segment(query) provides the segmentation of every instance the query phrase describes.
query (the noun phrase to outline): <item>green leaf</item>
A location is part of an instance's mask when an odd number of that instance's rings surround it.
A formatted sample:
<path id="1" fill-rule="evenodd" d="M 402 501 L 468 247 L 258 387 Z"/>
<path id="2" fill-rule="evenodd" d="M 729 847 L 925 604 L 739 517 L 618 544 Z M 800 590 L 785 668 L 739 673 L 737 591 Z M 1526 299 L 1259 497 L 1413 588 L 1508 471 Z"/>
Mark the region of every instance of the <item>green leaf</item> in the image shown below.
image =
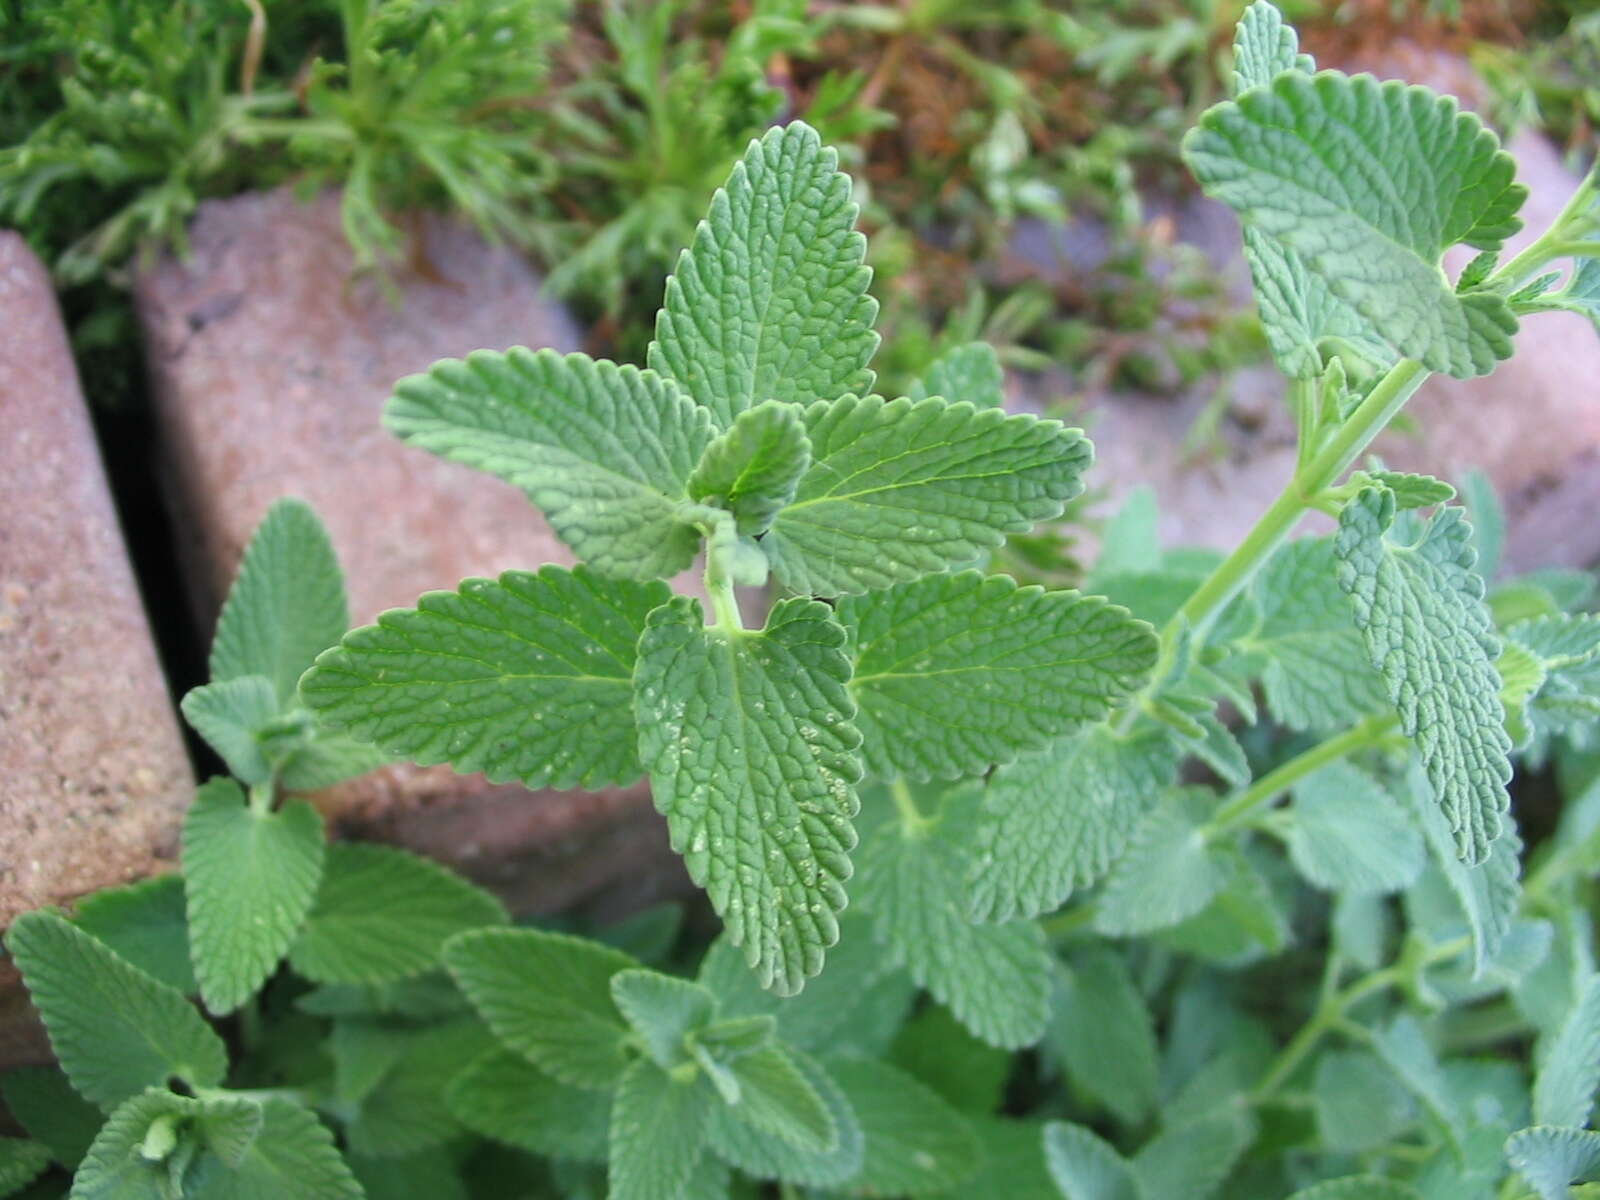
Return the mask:
<path id="1" fill-rule="evenodd" d="M 652 613 L 640 643 L 636 685 L 641 758 L 649 769 L 655 806 L 667 816 L 671 840 L 763 983 L 781 994 L 792 994 L 821 969 L 825 949 L 835 943 L 855 836 L 851 823 L 858 807 L 854 786 L 861 776 L 853 704 L 846 689 L 851 666 L 843 651 L 845 636 L 825 604 L 797 597 L 775 604 L 761 633 L 705 628 L 698 602 L 680 596 Z"/>
<path id="2" fill-rule="evenodd" d="M 1012 1055 L 977 1038 L 942 1004 L 932 1002 L 920 1008 L 896 1033 L 887 1060 L 935 1090 L 953 1106 L 969 1115 L 985 1115 L 1000 1110 L 1005 1087 L 1014 1065 Z"/>
<path id="3" fill-rule="evenodd" d="M 11 1068 L 0 1079 L 0 1094 L 12 1116 L 33 1139 L 46 1146 L 51 1157 L 69 1170 L 75 1169 L 89 1149 L 105 1120 L 104 1114 L 75 1091 L 64 1073 L 54 1067 L 24 1067 Z"/>
<path id="4" fill-rule="evenodd" d="M 726 1067 L 738 1084 L 738 1101 L 727 1104 L 734 1116 L 758 1129 L 775 1135 L 804 1152 L 826 1155 L 838 1149 L 841 1135 L 828 1106 L 790 1052 L 777 1042 L 735 1059 Z"/>
<path id="5" fill-rule="evenodd" d="M 361 1186 L 367 1200 L 410 1200 L 418 1195 L 433 1200 L 469 1200 L 469 1194 L 457 1168 L 456 1154 L 451 1147 L 441 1147 L 402 1156 L 371 1158 L 352 1153 L 347 1156 L 349 1166 Z"/>
<path id="6" fill-rule="evenodd" d="M 1123 1123 L 1134 1127 L 1150 1113 L 1157 1101 L 1159 1061 L 1153 1018 L 1122 956 L 1107 947 L 1096 947 L 1077 952 L 1058 970 L 1050 1022 L 1045 1035 L 1045 1046 L 1063 1064 L 1076 1089 L 1104 1103 Z"/>
<path id="7" fill-rule="evenodd" d="M 1422 1200 L 1421 1193 L 1408 1184 L 1372 1175 L 1353 1175 L 1325 1181 L 1295 1192 L 1288 1200 Z"/>
<path id="8" fill-rule="evenodd" d="M 1204 789 L 1190 787 L 1170 792 L 1133 829 L 1128 849 L 1110 871 L 1095 918 L 1095 928 L 1104 935 L 1119 936 L 1143 934 L 1173 926 L 1201 911 L 1229 880 L 1221 857 L 1207 844 L 1202 831 L 1214 808 L 1214 797 Z"/>
<path id="9" fill-rule="evenodd" d="M 326 848 L 322 818 L 306 801 L 289 801 L 277 813 L 258 813 L 248 806 L 237 783 L 219 777 L 200 787 L 182 825 L 182 851 L 192 952 L 201 994 L 209 1010 L 217 1015 L 233 1011 L 253 995 L 274 971 L 303 925 L 319 888 Z"/>
<path id="10" fill-rule="evenodd" d="M 186 995 L 195 995 L 198 989 L 190 959 L 189 935 L 183 878 L 175 872 L 119 888 L 102 890 L 78 900 L 72 922 L 99 940 L 132 965 Z"/>
<path id="11" fill-rule="evenodd" d="M 516 779 L 531 787 L 596 787 L 639 777 L 632 686 L 636 647 L 648 614 L 672 596 L 665 584 L 607 580 L 586 569 L 547 566 L 537 573 L 507 572 L 497 581 L 469 579 L 456 592 L 425 593 L 415 609 L 390 610 L 376 624 L 352 631 L 338 647 L 323 654 L 305 680 L 302 693 L 321 721 L 425 765 L 447 762 L 461 772 L 484 772 L 494 783 Z"/>
<path id="12" fill-rule="evenodd" d="M 971 1118 L 971 1126 L 978 1135 L 983 1151 L 983 1162 L 978 1173 L 956 1188 L 937 1194 L 944 1200 L 964 1200 L 968 1197 L 1004 1197 L 1008 1200 L 1060 1200 L 1060 1193 L 1052 1179 L 1045 1157 L 1042 1122 L 993 1117 Z"/>
<path id="13" fill-rule="evenodd" d="M 1441 806 L 1434 800 L 1427 778 L 1415 765 L 1408 774 L 1408 792 L 1416 818 L 1433 853 L 1433 858 L 1465 917 L 1473 945 L 1474 974 L 1479 973 L 1496 954 L 1517 913 L 1521 894 L 1520 879 L 1522 842 L 1509 815 L 1503 818 L 1501 834 L 1491 846 L 1487 860 L 1473 865 L 1459 859 L 1455 852 L 1458 843 L 1454 840 Z"/>
<path id="14" fill-rule="evenodd" d="M 1142 1147 L 1131 1163 L 1144 1194 L 1152 1198 L 1183 1196 L 1187 1200 L 1204 1200 L 1216 1194 L 1254 1138 L 1254 1123 L 1241 1111 L 1225 1111 L 1179 1125 L 1165 1128 Z"/>
<path id="15" fill-rule="evenodd" d="M 1390 1071 L 1368 1050 L 1329 1050 L 1318 1058 L 1312 1091 L 1318 1132 L 1328 1149 L 1341 1154 L 1364 1154 L 1394 1140 L 1396 1133 L 1414 1122 L 1414 1109 L 1409 1096 Z"/>
<path id="16" fill-rule="evenodd" d="M 780 997 L 764 990 L 745 965 L 742 954 L 725 933 L 715 941 L 701 964 L 699 981 L 717 996 L 724 1016 L 772 1015 L 779 1020 L 779 1033 L 788 1046 L 820 1053 L 831 1049 L 872 1023 L 864 1011 L 877 991 L 900 974 L 873 937 L 869 919 L 858 911 L 845 912 L 840 921 L 840 940 L 828 955 L 827 969 L 795 997 Z"/>
<path id="17" fill-rule="evenodd" d="M 1054 421 L 931 398 L 918 402 L 851 395 L 810 405 L 804 412 L 813 460 L 791 503 L 780 512 L 762 542 L 778 579 L 795 591 L 825 596 L 868 591 L 972 563 L 985 550 L 1063 512 L 1067 501 L 1080 494 L 1093 449 L 1081 432 Z"/>
<path id="18" fill-rule="evenodd" d="M 1499 573 L 1506 532 L 1506 517 L 1493 483 L 1483 471 L 1474 469 L 1467 472 L 1462 481 L 1462 498 L 1472 526 L 1471 543 L 1477 553 L 1477 571 L 1485 580 L 1493 581 Z"/>
<path id="19" fill-rule="evenodd" d="M 445 961 L 456 981 L 501 1042 L 562 1082 L 580 1088 L 609 1089 L 616 1085 L 627 1065 L 622 1046 L 629 1030 L 611 995 L 610 979 L 619 972 L 639 966 L 632 958 L 600 944 L 555 933 L 520 929 L 475 931 L 456 937 L 446 949 Z"/>
<path id="20" fill-rule="evenodd" d="M 1539 1047 L 1539 1065 L 1533 1089 L 1533 1119 L 1536 1124 L 1582 1128 L 1587 1125 L 1600 1081 L 1600 976 L 1590 976 L 1577 999 L 1553 1037 Z"/>
<path id="21" fill-rule="evenodd" d="M 1486 860 L 1509 806 L 1510 750 L 1494 661 L 1500 650 L 1483 597 L 1483 579 L 1472 571 L 1475 554 L 1469 543 L 1471 532 L 1459 508 L 1441 508 L 1424 526 L 1415 541 L 1398 543 L 1387 537 L 1397 516 L 1393 494 L 1382 488 L 1365 488 L 1343 508 L 1334 548 L 1339 564 L 1339 583 L 1351 598 L 1369 654 L 1399 712 L 1402 728 L 1418 745 L 1431 787 L 1447 817 L 1459 857 L 1474 864 Z"/>
<path id="22" fill-rule="evenodd" d="M 1246 8 L 1236 27 L 1233 48 L 1232 89 L 1235 95 L 1250 88 L 1268 85 L 1281 72 L 1294 69 L 1308 74 L 1315 71 L 1315 63 L 1309 55 L 1300 53 L 1297 32 L 1286 22 L 1277 8 L 1266 0 L 1256 0 Z"/>
<path id="23" fill-rule="evenodd" d="M 274 503 L 254 533 L 218 621 L 210 656 L 210 677 L 216 683 L 257 675 L 269 679 L 281 711 L 291 705 L 299 678 L 320 651 L 336 643 L 350 624 L 342 574 L 326 530 L 313 510 L 302 501 L 287 499 Z"/>
<path id="24" fill-rule="evenodd" d="M 1373 1033 L 1371 1045 L 1381 1059 L 1432 1118 L 1452 1146 L 1459 1146 L 1462 1122 L 1448 1081 L 1438 1062 L 1419 1021 L 1409 1014 L 1403 1014 Z"/>
<path id="25" fill-rule="evenodd" d="M 148 1159 L 140 1152 L 152 1124 L 159 1119 L 174 1120 L 190 1116 L 199 1103 L 162 1089 L 152 1088 L 128 1097 L 117 1105 L 94 1140 L 74 1176 L 70 1200 L 169 1200 L 168 1171 L 166 1162 Z"/>
<path id="26" fill-rule="evenodd" d="M 685 1036 L 705 1026 L 715 1016 L 716 1000 L 710 992 L 692 982 L 644 969 L 628 969 L 611 976 L 609 986 L 614 1005 L 639 1037 L 648 1056 L 664 1070 L 669 1070 L 689 1060 Z"/>
<path id="27" fill-rule="evenodd" d="M 391 762 L 391 756 L 376 747 L 313 727 L 310 738 L 289 752 L 280 767 L 279 783 L 287 791 L 316 791 L 372 771 Z"/>
<path id="28" fill-rule="evenodd" d="M 447 1103 L 447 1089 L 465 1063 L 471 1063 L 493 1046 L 493 1038 L 480 1022 L 470 1018 L 415 1030 L 401 1029 L 375 1030 L 394 1044 L 394 1058 L 360 1099 L 353 1118 L 346 1123 L 346 1137 L 352 1150 L 364 1156 L 387 1157 L 404 1155 L 444 1143 L 462 1133 Z"/>
<path id="29" fill-rule="evenodd" d="M 262 1101 L 263 1127 L 235 1169 L 213 1156 L 202 1156 L 192 1171 L 185 1194 L 199 1200 L 278 1200 L 291 1195 L 309 1200 L 363 1200 L 363 1192 L 334 1143 L 331 1133 L 310 1110 L 277 1098 Z"/>
<path id="30" fill-rule="evenodd" d="M 1131 575 L 1158 572 L 1161 566 L 1162 553 L 1159 529 L 1159 505 L 1154 489 L 1147 484 L 1140 484 L 1130 489 L 1124 496 L 1119 507 L 1105 527 L 1101 547 L 1088 583 L 1090 590 L 1100 591 L 1098 580 L 1108 575 Z"/>
<path id="31" fill-rule="evenodd" d="M 563 1084 L 514 1053 L 498 1047 L 484 1054 L 458 1075 L 446 1090 L 446 1101 L 454 1118 L 477 1133 L 537 1155 L 603 1164 L 607 1159 L 610 1100 L 609 1092 L 582 1089 Z"/>
<path id="32" fill-rule="evenodd" d="M 1369 775 L 1347 764 L 1333 763 L 1296 784 L 1289 816 L 1287 847 L 1297 869 L 1316 886 L 1336 892 L 1379 893 L 1398 891 L 1412 884 L 1426 864 L 1426 850 L 1421 834 L 1393 798 Z"/>
<path id="33" fill-rule="evenodd" d="M 738 534 L 751 537 L 765 533 L 778 511 L 792 500 L 800 481 L 810 464 L 810 446 L 800 406 L 773 400 L 739 413 L 729 428 L 708 446 L 687 485 L 690 499 L 715 505 L 733 514 Z"/>
<path id="34" fill-rule="evenodd" d="M 970 1124 L 937 1094 L 902 1071 L 881 1062 L 856 1058 L 833 1058 L 824 1064 L 849 1100 L 865 1137 L 865 1157 L 861 1171 L 850 1180 L 850 1190 L 897 1196 L 918 1196 L 957 1187 L 978 1171 L 983 1150 Z"/>
<path id="35" fill-rule="evenodd" d="M 1223 964 L 1281 951 L 1289 939 L 1289 913 L 1263 874 L 1239 845 L 1224 842 L 1212 848 L 1224 883 L 1200 912 L 1156 933 L 1158 944 Z"/>
<path id="36" fill-rule="evenodd" d="M 1527 190 L 1514 182 L 1515 164 L 1479 119 L 1426 89 L 1331 71 L 1310 76 L 1292 70 L 1207 111 L 1184 141 L 1184 158 L 1208 194 L 1236 209 L 1247 229 L 1285 249 L 1339 304 L 1362 317 L 1364 337 L 1387 344 L 1395 357 L 1417 358 L 1431 370 L 1463 377 L 1485 374 L 1510 353 L 1517 322 L 1503 297 L 1484 289 L 1457 294 L 1440 267 L 1443 250 L 1461 241 L 1481 249 L 1495 248 L 1521 225 L 1516 216 Z M 1296 285 L 1276 275 L 1282 289 L 1292 294 Z"/>
<path id="37" fill-rule="evenodd" d="M 934 361 L 920 379 L 910 386 L 908 394 L 913 401 L 920 401 L 930 396 L 939 397 L 949 401 L 967 401 L 978 407 L 1004 407 L 1005 397 L 1004 374 L 993 346 L 983 342 L 973 342 L 954 347 Z"/>
<path id="38" fill-rule="evenodd" d="M 1054 1121 L 1046 1125 L 1043 1136 L 1045 1154 L 1051 1176 L 1064 1200 L 1145 1200 L 1145 1195 L 1130 1165 L 1107 1143 L 1087 1128 L 1061 1121 Z"/>
<path id="39" fill-rule="evenodd" d="M 0 1197 L 10 1196 L 30 1183 L 47 1169 L 51 1161 L 51 1153 L 42 1143 L 6 1136 L 0 1136 Z"/>
<path id="40" fill-rule="evenodd" d="M 544 513 L 555 533 L 600 575 L 647 581 L 673 575 L 690 566 L 700 541 L 699 531 L 681 518 L 685 484 L 713 435 L 707 415 L 671 382 L 655 373 L 575 354 L 515 347 L 504 354 L 480 349 L 461 360 L 441 360 L 426 373 L 399 380 L 385 410 L 384 425 L 402 439 L 448 459 L 495 474 L 525 492 Z"/>
<path id="41" fill-rule="evenodd" d="M 507 922 L 506 912 L 494 897 L 433 862 L 392 847 L 356 844 L 329 845 L 321 884 L 302 931 L 290 950 L 290 963 L 298 973 L 318 983 L 387 983 L 437 967 L 442 946 L 454 933 Z"/>
<path id="42" fill-rule="evenodd" d="M 222 1095 L 201 1100 L 194 1116 L 194 1123 L 207 1149 L 230 1168 L 239 1168 L 265 1125 L 265 1115 L 261 1102 L 251 1097 Z"/>
<path id="43" fill-rule="evenodd" d="M 1101 598 L 1019 585 L 1012 578 L 967 571 L 952 575 L 937 575 L 865 595 L 843 597 L 835 608 L 837 618 L 852 634 L 856 665 L 849 685 L 859 707 L 857 718 L 869 771 L 887 778 L 901 773 L 919 779 L 980 774 L 993 764 L 1009 762 L 1081 726 L 1102 720 L 1118 702 L 1143 683 L 1156 660 L 1157 644 L 1152 628 Z"/>
<path id="44" fill-rule="evenodd" d="M 181 993 L 138 970 L 91 936 L 52 911 L 40 910 L 19 915 L 7 935 L 7 946 L 40 1013 L 61 1066 L 81 1094 L 107 1111 L 149 1086 L 163 1084 L 174 1075 L 196 1088 L 219 1085 L 227 1067 L 226 1047 Z"/>
<path id="45" fill-rule="evenodd" d="M 1568 1200 L 1570 1183 L 1593 1181 L 1600 1177 L 1600 1133 L 1584 1129 L 1534 1127 L 1518 1131 L 1506 1142 L 1506 1155 L 1509 1165 L 1528 1182 L 1543 1200 Z"/>
<path id="46" fill-rule="evenodd" d="M 1074 891 L 1095 883 L 1121 854 L 1140 818 L 1175 779 L 1181 752 L 1167 729 L 1145 722 L 1125 736 L 1105 724 L 1095 725 L 1054 746 L 996 771 L 984 792 L 967 883 L 971 913 L 983 920 L 998 921 L 1035 916 L 1058 908 Z"/>
<path id="47" fill-rule="evenodd" d="M 1404 510 L 1432 507 L 1446 503 L 1455 497 L 1456 491 L 1453 485 L 1428 475 L 1379 470 L 1364 473 L 1372 482 L 1383 485 L 1394 493 L 1397 508 Z"/>
<path id="48" fill-rule="evenodd" d="M 684 1195 L 701 1159 L 706 1136 L 705 1127 L 710 1105 L 707 1091 L 695 1081 L 679 1083 L 649 1060 L 637 1060 L 621 1075 L 612 1103 L 609 1139 L 609 1195 L 612 1200 L 675 1200 Z"/>
<path id="49" fill-rule="evenodd" d="M 872 272 L 864 266 L 865 240 L 854 228 L 857 213 L 850 178 L 837 169 L 837 152 L 822 146 L 817 131 L 798 121 L 773 129 L 751 145 L 713 201 L 669 281 L 648 354 L 649 366 L 678 383 L 726 429 L 741 412 L 767 400 L 806 403 L 870 388 L 874 375 L 867 367 L 879 341 L 872 328 L 878 303 L 866 293 Z"/>
<path id="50" fill-rule="evenodd" d="M 957 799 L 935 821 L 904 832 L 898 820 L 876 830 L 861 852 L 856 900 L 873 919 L 878 936 L 907 968 L 916 984 L 926 988 L 977 1036 L 995 1046 L 1012 1049 L 1031 1045 L 1043 1035 L 1050 1008 L 1050 955 L 1043 932 L 1034 921 L 1016 920 L 1000 924 L 977 924 L 968 916 L 965 889 L 971 840 L 970 807 Z"/>
<path id="51" fill-rule="evenodd" d="M 713 1105 L 707 1125 L 708 1145 L 714 1154 L 754 1178 L 779 1180 L 803 1186 L 831 1187 L 845 1182 L 860 1171 L 864 1154 L 864 1138 L 853 1109 L 837 1083 L 814 1058 L 791 1049 L 789 1053 L 800 1073 L 824 1105 L 837 1136 L 835 1147 L 825 1153 L 803 1150 L 790 1139 L 741 1119 L 732 1106 Z M 831 965 L 824 979 L 836 969 Z"/>
<path id="52" fill-rule="evenodd" d="M 1268 708 L 1279 722 L 1296 731 L 1334 731 L 1388 707 L 1382 680 L 1371 666 L 1358 630 L 1353 625 L 1349 598 L 1340 590 L 1332 538 L 1298 538 L 1276 551 L 1257 579 L 1253 593 L 1261 616 L 1254 631 L 1234 643 L 1250 673 L 1259 675 Z"/>
<path id="53" fill-rule="evenodd" d="M 247 675 L 194 688 L 183 697 L 181 709 L 186 720 L 222 758 L 230 774 L 248 785 L 263 783 L 272 777 L 272 766 L 257 735 L 280 715 L 281 702 L 271 679 L 263 675 Z"/>

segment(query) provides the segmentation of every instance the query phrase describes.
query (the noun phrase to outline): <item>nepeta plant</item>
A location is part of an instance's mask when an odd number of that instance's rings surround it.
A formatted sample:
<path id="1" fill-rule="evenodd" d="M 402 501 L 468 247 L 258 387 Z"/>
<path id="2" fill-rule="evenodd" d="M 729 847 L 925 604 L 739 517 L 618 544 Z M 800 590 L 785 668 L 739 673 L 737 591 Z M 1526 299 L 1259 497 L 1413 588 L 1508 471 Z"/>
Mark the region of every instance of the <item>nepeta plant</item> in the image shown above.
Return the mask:
<path id="1" fill-rule="evenodd" d="M 1156 643 L 1148 627 L 1101 599 L 1024 587 L 968 569 L 1005 536 L 1056 516 L 1078 491 L 1092 452 L 1079 430 L 999 409 L 998 394 L 889 400 L 871 395 L 874 311 L 848 181 L 811 129 L 794 123 L 751 145 L 672 275 L 645 370 L 548 351 L 480 352 L 400 382 L 384 419 L 404 440 L 500 475 L 525 490 L 584 565 L 470 581 L 351 634 L 307 675 L 300 690 L 321 721 L 402 755 L 542 787 L 628 783 L 645 771 L 678 850 L 765 985 L 787 995 L 820 970 L 846 904 L 860 781 L 973 777 L 1107 715 L 1154 663 Z M 898 865 L 886 860 L 863 884 L 917 889 L 927 903 L 948 907 L 961 880 L 938 873 L 894 883 Z M 758 629 L 746 628 L 734 588 L 770 580 L 785 590 Z M 686 570 L 703 546 L 711 625 L 697 597 L 674 594 L 661 580 Z M 1020 931 L 956 921 L 965 938 L 1005 954 Z M 936 991 L 960 989 L 954 962 L 928 960 Z M 1044 948 L 1035 931 L 1024 940 L 1041 970 Z"/>

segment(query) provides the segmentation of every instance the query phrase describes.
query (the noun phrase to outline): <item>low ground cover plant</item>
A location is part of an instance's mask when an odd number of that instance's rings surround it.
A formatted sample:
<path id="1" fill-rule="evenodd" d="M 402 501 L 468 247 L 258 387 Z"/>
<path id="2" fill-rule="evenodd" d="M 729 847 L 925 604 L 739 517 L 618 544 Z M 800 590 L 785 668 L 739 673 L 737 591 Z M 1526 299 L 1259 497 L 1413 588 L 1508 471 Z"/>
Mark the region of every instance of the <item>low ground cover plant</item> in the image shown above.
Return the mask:
<path id="1" fill-rule="evenodd" d="M 1240 215 L 1264 324 L 1300 433 L 1295 475 L 1231 554 L 1161 547 L 1148 494 L 1128 500 L 1081 591 L 1020 585 L 989 564 L 1006 537 L 1055 520 L 1081 491 L 1093 450 L 1079 430 L 1002 409 L 999 364 L 984 345 L 959 346 L 895 400 L 873 394 L 877 334 L 850 181 L 811 127 L 793 122 L 753 142 L 675 266 L 644 368 L 545 351 L 480 352 L 399 382 L 384 419 L 399 437 L 526 490 L 581 564 L 470 580 L 350 632 L 338 567 L 313 513 L 287 501 L 266 517 L 219 623 L 210 674 L 183 709 L 233 773 L 202 788 L 183 828 L 183 874 L 19 918 L 7 938 L 62 1062 L 0 1083 L 28 1138 L 0 1142 L 0 1186 L 61 1196 L 48 1164 L 75 1170 L 71 1196 L 906 1196 L 1358 1198 L 1560 1197 L 1599 1180 L 1600 1003 L 1589 904 L 1600 861 L 1600 626 L 1587 573 L 1499 577 L 1503 519 L 1485 483 L 1395 472 L 1362 456 L 1429 373 L 1483 376 L 1509 355 L 1520 320 L 1560 308 L 1600 318 L 1600 196 L 1594 171 L 1548 230 L 1506 257 L 1524 192 L 1490 131 L 1430 90 L 1317 70 L 1275 8 L 1258 0 L 1238 24 L 1231 97 L 1206 111 L 1184 146 L 1199 183 Z M 647 777 L 673 842 L 724 927 L 709 949 L 682 935 L 670 908 L 603 932 L 513 924 L 495 899 L 437 867 L 387 847 L 326 844 L 317 811 L 295 796 L 397 755 L 542 787 L 592 787 Z M 1452 281 L 1440 264 L 1461 243 L 1480 252 Z M 1311 512 L 1337 521 L 1330 535 L 1290 537 Z M 1555 805 L 1525 783 L 1553 779 Z"/>

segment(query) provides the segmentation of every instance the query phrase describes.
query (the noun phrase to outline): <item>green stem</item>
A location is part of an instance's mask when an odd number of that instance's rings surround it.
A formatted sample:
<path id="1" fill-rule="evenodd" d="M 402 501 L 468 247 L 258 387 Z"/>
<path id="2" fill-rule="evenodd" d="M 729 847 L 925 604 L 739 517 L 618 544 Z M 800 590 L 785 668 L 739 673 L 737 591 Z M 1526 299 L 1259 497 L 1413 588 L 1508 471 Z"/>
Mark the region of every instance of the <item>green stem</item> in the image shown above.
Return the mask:
<path id="1" fill-rule="evenodd" d="M 276 771 L 273 777 L 265 782 L 250 785 L 249 791 L 249 807 L 253 815 L 260 817 L 268 817 L 272 809 L 276 794 Z"/>
<path id="2" fill-rule="evenodd" d="M 1378 743 L 1398 726 L 1397 719 L 1393 715 L 1367 718 L 1343 733 L 1320 743 L 1283 763 L 1255 781 L 1246 789 L 1218 808 L 1206 826 L 1206 835 L 1211 839 L 1246 824 L 1257 809 L 1271 802 L 1301 780 L 1327 764 Z"/>
<path id="3" fill-rule="evenodd" d="M 1093 901 L 1084 901 L 1040 921 L 1041 926 L 1047 938 L 1052 942 L 1068 941 L 1093 924 L 1097 909 Z"/>
<path id="4" fill-rule="evenodd" d="M 1259 1103 L 1269 1100 L 1295 1072 L 1326 1035 L 1343 1025 L 1348 1012 L 1362 1001 L 1384 990 L 1402 985 L 1414 969 L 1455 957 L 1470 947 L 1470 938 L 1464 937 L 1434 946 L 1407 947 L 1396 962 L 1362 977 L 1344 989 L 1324 997 L 1311 1017 L 1294 1036 L 1270 1066 L 1252 1094 L 1252 1101 Z"/>
<path id="5" fill-rule="evenodd" d="M 1596 173 L 1591 171 L 1569 199 L 1567 203 L 1543 234 L 1495 271 L 1485 282 L 1485 287 L 1495 287 L 1508 292 L 1523 283 L 1541 268 L 1555 259 L 1592 250 L 1587 242 L 1571 239 L 1569 228 L 1591 205 L 1596 187 Z"/>
<path id="6" fill-rule="evenodd" d="M 1162 630 L 1160 652 L 1150 685 L 1139 699 L 1144 700 L 1170 670 L 1183 632 L 1189 629 L 1201 634 L 1235 596 L 1242 590 L 1308 511 L 1315 507 L 1321 493 L 1343 475 L 1414 394 L 1429 373 L 1421 363 L 1403 358 L 1384 376 L 1318 452 L 1300 468 L 1239 545 L 1196 590 Z M 1129 724 L 1142 706 L 1137 702 L 1129 706 L 1124 724 Z"/>

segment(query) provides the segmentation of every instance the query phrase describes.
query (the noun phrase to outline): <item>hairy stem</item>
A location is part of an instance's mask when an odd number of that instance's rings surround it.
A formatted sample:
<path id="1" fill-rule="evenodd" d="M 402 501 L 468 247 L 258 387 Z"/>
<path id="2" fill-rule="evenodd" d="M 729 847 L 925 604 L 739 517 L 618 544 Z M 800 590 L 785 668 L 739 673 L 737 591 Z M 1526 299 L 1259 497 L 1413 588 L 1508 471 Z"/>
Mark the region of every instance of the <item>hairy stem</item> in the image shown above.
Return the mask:
<path id="1" fill-rule="evenodd" d="M 1274 800 L 1302 779 L 1324 766 L 1380 742 L 1399 725 L 1397 718 L 1391 715 L 1369 717 L 1343 733 L 1322 742 L 1279 765 L 1218 808 L 1206 828 L 1206 836 L 1215 838 L 1245 824 L 1258 809 Z"/>
<path id="2" fill-rule="evenodd" d="M 914 836 L 933 822 L 917 806 L 909 785 L 903 777 L 896 776 L 888 785 L 898 813 L 900 817 L 903 831 L 908 836 Z"/>

